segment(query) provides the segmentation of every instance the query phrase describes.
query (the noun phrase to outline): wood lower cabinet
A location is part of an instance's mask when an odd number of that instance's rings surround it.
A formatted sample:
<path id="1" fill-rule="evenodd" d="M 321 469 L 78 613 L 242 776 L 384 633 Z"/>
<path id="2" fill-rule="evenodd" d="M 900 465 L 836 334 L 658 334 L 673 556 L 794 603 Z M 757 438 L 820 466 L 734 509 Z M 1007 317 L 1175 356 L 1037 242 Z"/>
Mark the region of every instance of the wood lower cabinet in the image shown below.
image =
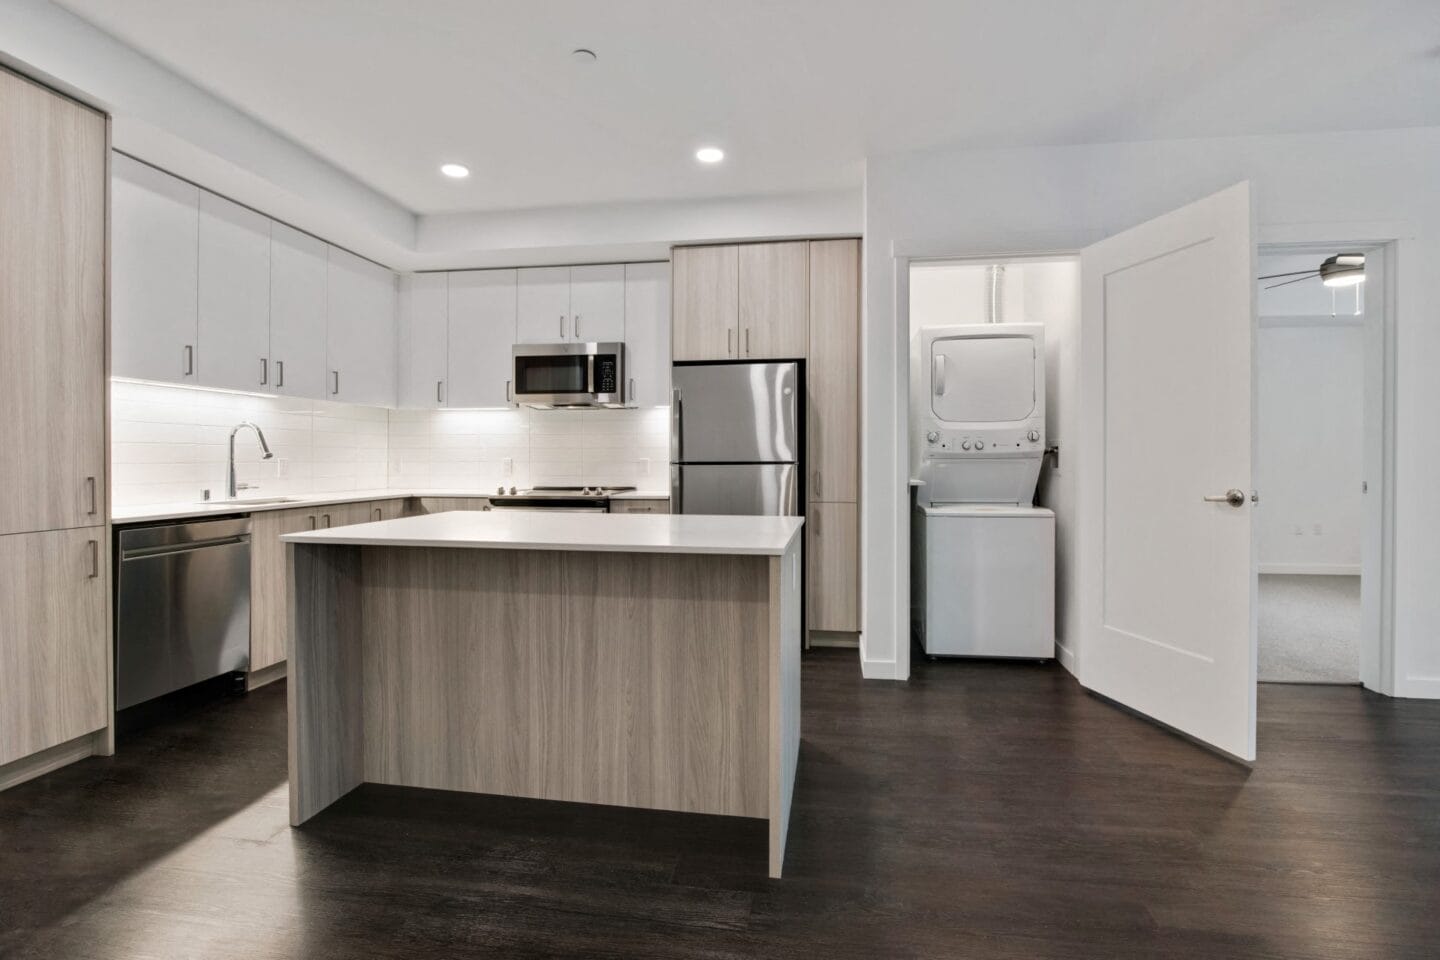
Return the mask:
<path id="1" fill-rule="evenodd" d="M 418 497 L 411 500 L 406 508 L 409 515 L 420 515 L 469 510 L 478 511 L 490 511 L 490 502 L 488 498 L 476 497 L 445 498 L 441 497 Z"/>
<path id="2" fill-rule="evenodd" d="M 610 513 L 639 513 L 670 514 L 670 503 L 668 498 L 656 498 L 654 499 L 611 499 L 610 504 Z"/>
<path id="3" fill-rule="evenodd" d="M 285 546 L 280 537 L 289 533 L 397 518 L 403 514 L 405 499 L 394 499 L 323 505 L 298 509 L 257 512 L 251 518 L 251 673 L 285 662 L 288 627 L 288 589 Z"/>
<path id="4" fill-rule="evenodd" d="M 106 527 L 100 526 L 0 536 L 0 697 L 0 766 L 105 728 L 110 723 L 107 615 L 109 575 Z"/>
<path id="5" fill-rule="evenodd" d="M 855 632 L 859 630 L 859 585 L 858 512 L 857 503 L 810 502 L 807 514 L 807 629 L 812 631 Z"/>

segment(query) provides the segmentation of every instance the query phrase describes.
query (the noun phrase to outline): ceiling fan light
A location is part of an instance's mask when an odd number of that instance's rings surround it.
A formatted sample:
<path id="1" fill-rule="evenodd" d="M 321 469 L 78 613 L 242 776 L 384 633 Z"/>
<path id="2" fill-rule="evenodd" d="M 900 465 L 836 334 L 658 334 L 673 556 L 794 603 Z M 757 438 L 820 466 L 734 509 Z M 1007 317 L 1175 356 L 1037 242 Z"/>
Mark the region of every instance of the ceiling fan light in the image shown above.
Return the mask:
<path id="1" fill-rule="evenodd" d="M 1353 286 L 1365 281 L 1365 258 L 1363 254 L 1336 254 L 1323 261 L 1319 269 L 1319 275 L 1324 286 L 1335 287 Z"/>

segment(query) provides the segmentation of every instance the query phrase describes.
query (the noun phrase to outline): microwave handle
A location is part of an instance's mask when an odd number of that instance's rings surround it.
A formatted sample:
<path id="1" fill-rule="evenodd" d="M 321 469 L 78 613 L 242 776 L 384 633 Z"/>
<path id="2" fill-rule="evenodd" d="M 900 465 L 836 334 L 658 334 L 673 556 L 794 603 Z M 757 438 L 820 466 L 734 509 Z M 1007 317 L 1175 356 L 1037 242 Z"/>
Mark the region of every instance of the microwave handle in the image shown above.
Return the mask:
<path id="1" fill-rule="evenodd" d="M 587 393 L 593 396 L 596 392 L 595 367 L 595 355 L 591 353 L 586 355 L 586 377 Z"/>

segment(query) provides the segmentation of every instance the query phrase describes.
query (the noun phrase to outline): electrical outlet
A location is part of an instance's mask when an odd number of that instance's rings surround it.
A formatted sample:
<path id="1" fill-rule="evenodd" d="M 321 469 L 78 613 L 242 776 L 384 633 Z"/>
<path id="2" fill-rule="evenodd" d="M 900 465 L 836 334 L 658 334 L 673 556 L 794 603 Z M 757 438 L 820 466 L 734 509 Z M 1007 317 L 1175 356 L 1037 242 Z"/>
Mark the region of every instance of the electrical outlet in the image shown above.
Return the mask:
<path id="1" fill-rule="evenodd" d="M 289 462 L 288 458 L 276 458 L 275 463 L 275 478 L 282 479 L 288 476 Z"/>
<path id="2" fill-rule="evenodd" d="M 641 476 L 649 476 L 651 461 L 649 458 L 639 458 L 639 471 Z"/>
<path id="3" fill-rule="evenodd" d="M 513 458 L 507 457 L 502 459 L 502 475 L 508 477 L 513 476 L 514 466 Z"/>

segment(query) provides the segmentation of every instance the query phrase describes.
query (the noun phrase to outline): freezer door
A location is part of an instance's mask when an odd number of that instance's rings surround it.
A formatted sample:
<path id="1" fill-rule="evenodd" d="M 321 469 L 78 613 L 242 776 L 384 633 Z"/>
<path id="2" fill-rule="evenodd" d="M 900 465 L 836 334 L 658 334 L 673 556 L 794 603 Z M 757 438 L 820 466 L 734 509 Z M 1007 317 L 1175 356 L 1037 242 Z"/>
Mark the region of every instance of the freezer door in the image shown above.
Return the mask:
<path id="1" fill-rule="evenodd" d="M 797 472 L 794 464 L 672 465 L 672 513 L 717 515 L 788 516 L 798 515 Z"/>
<path id="2" fill-rule="evenodd" d="M 788 462 L 798 461 L 799 377 L 797 363 L 789 362 L 675 366 L 672 371 L 673 398 L 674 461 L 680 463 L 729 463 Z"/>

